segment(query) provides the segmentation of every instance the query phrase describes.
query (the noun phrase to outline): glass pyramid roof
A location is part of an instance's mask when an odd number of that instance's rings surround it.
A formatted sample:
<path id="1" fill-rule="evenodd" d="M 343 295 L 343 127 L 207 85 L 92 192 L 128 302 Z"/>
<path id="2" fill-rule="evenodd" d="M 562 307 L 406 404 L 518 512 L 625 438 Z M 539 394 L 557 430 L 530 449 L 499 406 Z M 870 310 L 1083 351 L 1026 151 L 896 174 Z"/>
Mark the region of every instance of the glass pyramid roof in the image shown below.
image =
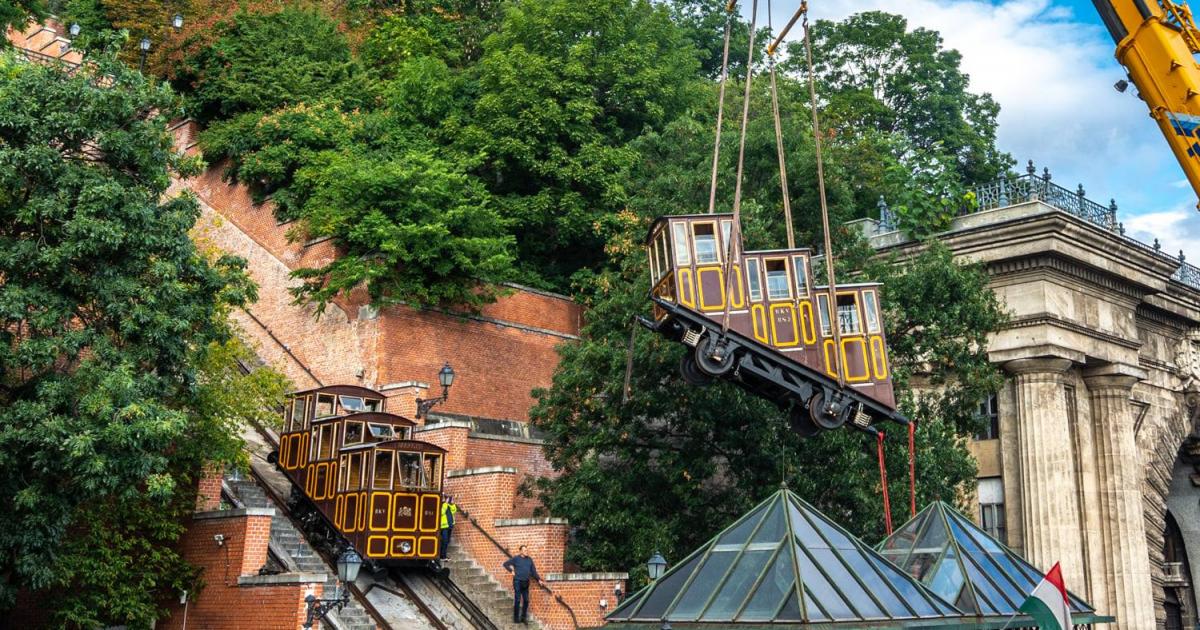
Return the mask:
<path id="1" fill-rule="evenodd" d="M 787 489 L 781 489 L 639 592 L 632 595 L 606 618 L 612 624 L 658 624 L 665 621 L 726 626 L 737 624 L 822 625 L 845 623 L 855 626 L 896 627 L 912 625 L 929 626 L 962 622 L 962 613 L 858 540 Z"/>
<path id="2" fill-rule="evenodd" d="M 879 545 L 879 550 L 882 555 L 920 581 L 938 595 L 970 615 L 1007 617 L 1015 614 L 1033 588 L 1044 578 L 1044 574 L 1011 550 L 993 538 L 952 507 L 942 502 L 934 502 Z M 1090 605 L 1069 592 L 1072 614 L 1076 623 L 1088 623 L 1101 620 Z"/>

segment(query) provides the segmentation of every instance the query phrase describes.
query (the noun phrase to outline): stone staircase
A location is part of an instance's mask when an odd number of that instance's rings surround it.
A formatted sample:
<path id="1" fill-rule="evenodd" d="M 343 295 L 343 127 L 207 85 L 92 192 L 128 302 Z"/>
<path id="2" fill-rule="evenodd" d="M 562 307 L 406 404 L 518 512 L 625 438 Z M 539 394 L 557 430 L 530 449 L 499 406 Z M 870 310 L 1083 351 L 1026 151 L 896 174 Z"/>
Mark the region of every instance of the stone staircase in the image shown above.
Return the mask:
<path id="1" fill-rule="evenodd" d="M 513 598 L 510 592 L 499 583 L 472 559 L 461 546 L 451 543 L 449 550 L 449 558 L 442 563 L 450 572 L 450 578 L 487 616 L 501 630 L 524 630 L 528 629 L 541 630 L 542 626 L 530 612 L 526 624 L 512 623 Z M 547 595 L 531 584 L 531 599 Z"/>
<path id="2" fill-rule="evenodd" d="M 280 551 L 287 555 L 282 561 L 293 563 L 298 571 L 308 573 L 321 573 L 327 576 L 323 586 L 323 598 L 329 598 L 339 591 L 336 572 L 316 553 L 299 532 L 266 495 L 251 479 L 227 479 L 228 484 L 240 501 L 247 507 L 275 507 L 276 513 L 272 518 L 270 541 L 272 551 Z M 350 601 L 341 611 L 330 612 L 332 626 L 341 630 L 375 630 L 376 626 L 366 610 L 352 597 Z"/>

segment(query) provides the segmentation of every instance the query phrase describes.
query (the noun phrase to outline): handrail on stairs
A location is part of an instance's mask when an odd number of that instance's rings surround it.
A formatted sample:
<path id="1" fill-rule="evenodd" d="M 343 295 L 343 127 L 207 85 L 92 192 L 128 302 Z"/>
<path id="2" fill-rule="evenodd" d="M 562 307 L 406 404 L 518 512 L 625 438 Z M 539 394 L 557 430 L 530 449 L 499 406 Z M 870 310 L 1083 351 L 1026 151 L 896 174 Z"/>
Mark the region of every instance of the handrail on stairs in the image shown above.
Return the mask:
<path id="1" fill-rule="evenodd" d="M 458 512 L 479 532 L 496 548 L 509 559 L 514 558 L 509 550 L 488 533 L 469 512 L 464 509 L 460 506 Z M 546 586 L 539 580 L 535 584 L 553 598 L 552 599 L 564 608 L 570 616 L 574 629 L 579 630 L 580 627 L 576 615 L 571 606 L 564 601 L 562 597 Z"/>

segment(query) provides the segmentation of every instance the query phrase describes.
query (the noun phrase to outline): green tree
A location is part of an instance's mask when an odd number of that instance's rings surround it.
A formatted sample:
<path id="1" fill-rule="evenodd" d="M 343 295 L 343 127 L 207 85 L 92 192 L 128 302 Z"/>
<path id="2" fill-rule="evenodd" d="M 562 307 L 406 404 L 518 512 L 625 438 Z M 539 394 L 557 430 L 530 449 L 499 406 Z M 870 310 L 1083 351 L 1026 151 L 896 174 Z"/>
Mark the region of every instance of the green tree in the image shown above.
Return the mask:
<path id="1" fill-rule="evenodd" d="M 46 14 L 46 4 L 40 0 L 2 0 L 0 4 L 0 29 L 6 30 L 10 27 L 22 32 L 26 28 L 31 20 L 42 20 Z M 0 48 L 10 46 L 6 37 L 4 43 L 0 44 Z"/>
<path id="2" fill-rule="evenodd" d="M 227 118 L 245 112 L 266 112 L 282 106 L 310 103 L 325 99 L 335 99 L 351 107 L 368 100 L 369 84 L 362 80 L 360 67 L 352 56 L 348 40 L 338 29 L 338 23 L 315 9 L 288 6 L 278 12 L 263 14 L 243 11 L 216 26 L 217 39 L 185 58 L 174 79 L 174 85 L 189 95 L 189 113 L 203 121 Z"/>
<path id="3" fill-rule="evenodd" d="M 172 548 L 184 516 L 194 505 L 196 475 L 204 464 L 235 462 L 240 448 L 232 422 L 242 411 L 222 408 L 229 375 L 215 369 L 229 353 L 228 311 L 255 296 L 240 259 L 203 256 L 187 236 L 200 211 L 191 196 L 164 197 L 172 174 L 195 173 L 196 163 L 177 154 L 165 127 L 178 102 L 167 88 L 151 84 L 107 53 L 93 58 L 72 75 L 46 65 L 24 63 L 11 53 L 0 56 L 0 278 L 0 537 L 0 598 L 9 605 L 15 588 L 42 593 L 56 627 L 91 627 L 120 624 L 148 628 L 161 613 L 161 602 L 194 584 L 195 573 Z"/>
<path id="4" fill-rule="evenodd" d="M 643 132 L 661 127 L 695 103 L 697 66 L 694 50 L 671 20 L 667 9 L 645 0 L 521 0 L 511 4 L 496 32 L 486 39 L 478 71 L 478 95 L 473 104 L 470 123 L 456 134 L 463 153 L 485 157 L 477 170 L 495 197 L 502 214 L 513 222 L 518 244 L 518 259 L 525 281 L 564 290 L 573 272 L 597 265 L 601 260 L 603 226 L 628 199 L 622 174 L 637 158 L 627 144 Z"/>
<path id="5" fill-rule="evenodd" d="M 906 19 L 900 16 L 872 10 L 852 16 L 840 22 L 818 20 L 812 27 L 814 70 L 822 97 L 826 99 L 825 112 L 827 123 L 841 135 L 854 136 L 857 130 L 874 129 L 903 135 L 907 146 L 942 158 L 963 183 L 972 184 L 995 178 L 1013 164 L 1012 158 L 995 147 L 998 105 L 989 94 L 976 95 L 968 91 L 969 76 L 960 70 L 961 55 L 957 51 L 944 49 L 938 32 L 920 28 L 909 30 Z M 789 60 L 785 67 L 798 74 L 805 75 L 802 43 L 789 43 Z"/>

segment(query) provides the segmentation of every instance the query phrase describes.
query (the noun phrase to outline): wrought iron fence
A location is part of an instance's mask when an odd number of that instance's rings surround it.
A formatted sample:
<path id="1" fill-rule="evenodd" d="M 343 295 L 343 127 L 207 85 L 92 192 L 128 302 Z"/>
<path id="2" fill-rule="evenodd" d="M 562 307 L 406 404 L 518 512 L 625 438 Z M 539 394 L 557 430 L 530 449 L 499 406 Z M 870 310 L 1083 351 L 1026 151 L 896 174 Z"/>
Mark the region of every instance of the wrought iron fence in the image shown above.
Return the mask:
<path id="1" fill-rule="evenodd" d="M 1008 176 L 973 189 L 977 203 L 976 207 L 963 212 L 975 212 L 1035 201 L 1039 201 L 1119 235 L 1133 246 L 1152 251 L 1159 255 L 1167 256 L 1156 238 L 1153 247 L 1126 235 L 1124 225 L 1117 220 L 1117 204 L 1113 200 L 1106 206 L 1086 198 L 1082 183 L 1073 191 L 1053 183 L 1048 167 L 1038 174 L 1031 159 L 1027 165 L 1025 174 Z M 1180 265 L 1171 278 L 1194 289 L 1200 289 L 1200 267 L 1187 263 L 1181 251 L 1178 257 Z M 888 211 L 886 223 L 893 224 L 895 220 Z M 886 205 L 881 198 L 881 220 Z"/>

